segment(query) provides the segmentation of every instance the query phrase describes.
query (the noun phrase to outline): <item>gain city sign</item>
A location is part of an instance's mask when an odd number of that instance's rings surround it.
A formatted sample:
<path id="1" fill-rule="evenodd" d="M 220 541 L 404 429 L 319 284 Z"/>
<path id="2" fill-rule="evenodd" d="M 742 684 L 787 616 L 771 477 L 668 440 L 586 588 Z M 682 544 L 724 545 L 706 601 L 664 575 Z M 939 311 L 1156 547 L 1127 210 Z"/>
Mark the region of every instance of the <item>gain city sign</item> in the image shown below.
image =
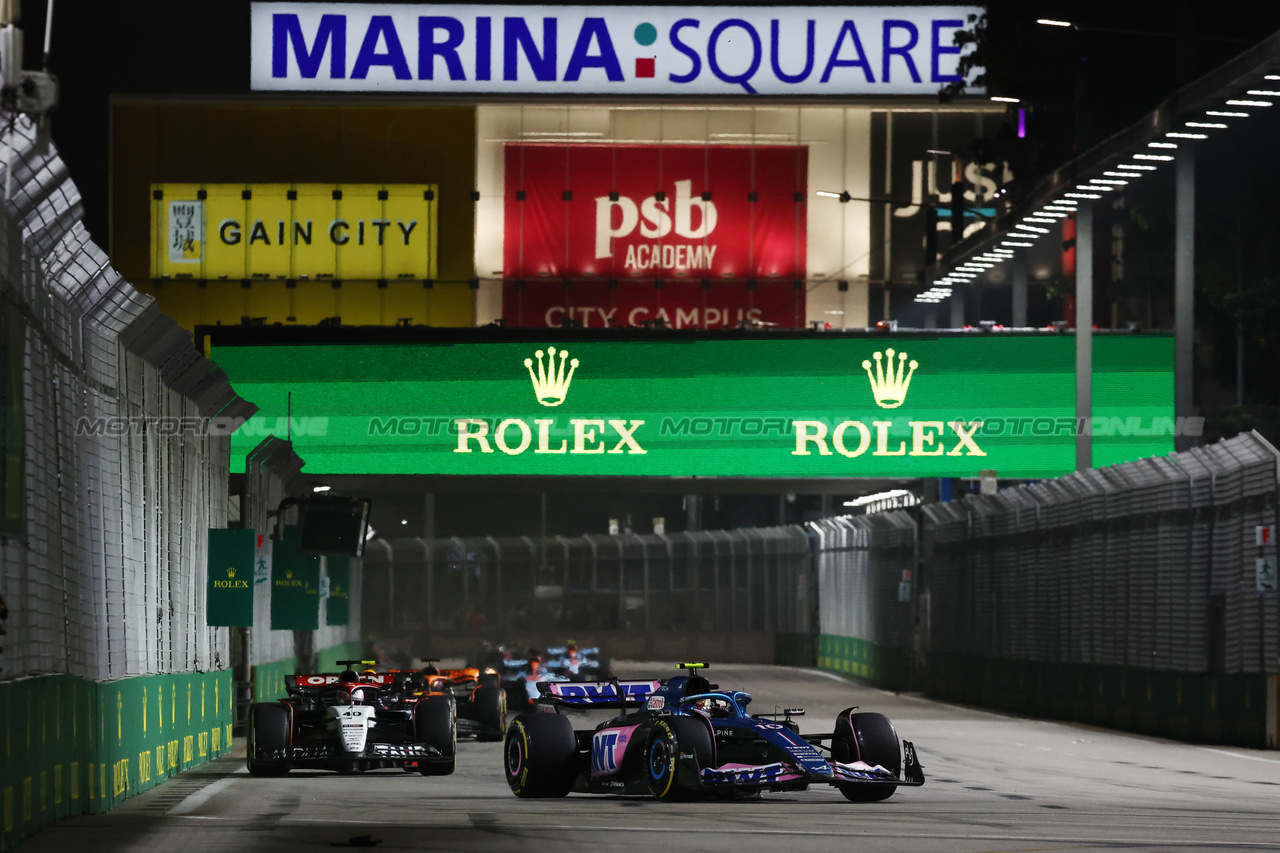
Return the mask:
<path id="1" fill-rule="evenodd" d="M 222 346 L 214 338 L 211 353 L 241 395 L 261 407 L 246 436 L 233 435 L 233 471 L 266 431 L 285 434 L 290 393 L 293 417 L 326 418 L 326 428 L 292 436 L 309 474 L 559 475 L 768 477 L 929 476 L 976 477 L 980 470 L 996 469 L 1002 477 L 1051 477 L 1073 470 L 1077 431 L 1092 430 L 1096 465 L 1171 452 L 1173 442 L 1171 337 L 1099 335 L 1095 340 L 1094 418 L 1083 425 L 1075 419 L 1074 340 L 1068 336 L 959 335 L 883 336 L 824 336 L 618 340 L 585 337 L 546 342 Z"/>
<path id="2" fill-rule="evenodd" d="M 169 183 L 152 185 L 151 272 L 152 278 L 232 279 L 275 278 L 285 279 L 332 278 L 344 279 L 435 278 L 437 268 L 438 186 L 431 184 L 319 184 Z"/>
<path id="3" fill-rule="evenodd" d="M 251 86 L 255 90 L 656 95 L 935 95 L 941 86 L 959 80 L 957 68 L 962 49 L 953 43 L 956 32 L 972 25 L 970 18 L 983 13 L 978 6 L 780 7 L 511 6 L 252 2 Z"/>

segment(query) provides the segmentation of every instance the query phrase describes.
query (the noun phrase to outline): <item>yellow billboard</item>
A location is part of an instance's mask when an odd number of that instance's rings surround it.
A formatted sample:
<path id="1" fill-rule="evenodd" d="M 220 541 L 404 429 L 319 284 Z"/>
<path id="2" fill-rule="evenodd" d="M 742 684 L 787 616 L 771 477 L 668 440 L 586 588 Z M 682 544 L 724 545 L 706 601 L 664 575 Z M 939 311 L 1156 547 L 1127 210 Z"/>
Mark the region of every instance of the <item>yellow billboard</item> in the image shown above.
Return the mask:
<path id="1" fill-rule="evenodd" d="M 152 279 L 434 279 L 437 275 L 437 186 L 432 184 L 226 184 L 152 183 L 151 275 Z"/>

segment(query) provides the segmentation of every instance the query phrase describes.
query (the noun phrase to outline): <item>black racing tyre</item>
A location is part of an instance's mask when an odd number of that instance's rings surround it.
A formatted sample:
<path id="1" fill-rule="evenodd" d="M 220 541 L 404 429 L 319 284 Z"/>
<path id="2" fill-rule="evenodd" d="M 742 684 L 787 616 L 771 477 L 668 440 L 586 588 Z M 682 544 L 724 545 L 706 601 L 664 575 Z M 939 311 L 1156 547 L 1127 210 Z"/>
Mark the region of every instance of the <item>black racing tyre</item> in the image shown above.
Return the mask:
<path id="1" fill-rule="evenodd" d="M 901 757 L 899 739 L 891 722 L 883 715 L 876 713 L 857 713 L 848 708 L 837 717 L 832 747 L 832 759 L 845 763 L 861 760 L 867 764 L 882 766 L 898 777 L 901 771 Z M 890 798 L 898 786 L 885 784 L 860 785 L 854 782 L 837 786 L 845 798 L 853 802 L 877 802 Z"/>
<path id="2" fill-rule="evenodd" d="M 578 775 L 579 758 L 576 737 L 569 719 L 558 714 L 542 713 L 525 713 L 517 716 L 506 731 L 504 747 L 504 768 L 508 785 L 516 796 L 524 798 L 542 798 L 563 797 L 570 793 Z"/>
<path id="3" fill-rule="evenodd" d="M 479 685 L 483 688 L 501 688 L 501 681 L 500 676 L 496 673 L 482 673 L 479 678 Z"/>
<path id="4" fill-rule="evenodd" d="M 255 761 L 255 755 L 258 749 L 271 750 L 287 748 L 291 742 L 291 727 L 289 710 L 280 704 L 272 703 L 262 703 L 251 706 L 246 757 L 247 767 L 251 775 L 260 777 L 279 776 L 288 773 L 289 768 L 284 765 Z"/>
<path id="5" fill-rule="evenodd" d="M 478 741 L 497 741 L 503 739 L 506 728 L 506 692 L 500 687 L 479 687 L 472 696 L 473 714 L 476 721 L 492 730 L 492 732 L 478 735 Z"/>
<path id="6" fill-rule="evenodd" d="M 416 741 L 436 748 L 444 759 L 418 759 L 418 771 L 425 776 L 439 776 L 453 774 L 456 764 L 457 740 L 456 715 L 456 704 L 451 696 L 429 696 L 418 702 L 414 709 L 414 732 Z"/>
<path id="7" fill-rule="evenodd" d="M 695 792 L 700 782 L 697 773 L 714 764 L 714 745 L 709 727 L 703 720 L 685 716 L 674 716 L 657 719 L 650 731 L 645 748 L 645 769 L 649 790 L 655 798 L 665 801 L 685 799 Z M 690 768 L 681 758 L 681 752 L 693 755 L 696 768 Z"/>

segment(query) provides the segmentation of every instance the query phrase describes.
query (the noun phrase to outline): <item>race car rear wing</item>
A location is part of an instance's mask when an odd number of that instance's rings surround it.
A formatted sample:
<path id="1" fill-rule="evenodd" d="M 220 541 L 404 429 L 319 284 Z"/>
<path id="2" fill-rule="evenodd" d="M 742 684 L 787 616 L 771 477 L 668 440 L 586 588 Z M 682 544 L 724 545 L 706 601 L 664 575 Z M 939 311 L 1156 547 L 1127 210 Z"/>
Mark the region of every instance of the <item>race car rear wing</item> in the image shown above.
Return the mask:
<path id="1" fill-rule="evenodd" d="M 537 687 L 544 700 L 571 707 L 624 706 L 629 703 L 640 704 L 662 685 L 660 680 L 617 680 L 609 681 L 583 682 L 538 682 Z"/>
<path id="2" fill-rule="evenodd" d="M 304 674 L 300 675 L 289 675 L 283 676 L 287 692 L 292 692 L 331 687 L 339 683 L 339 676 L 335 674 Z M 357 683 L 382 687 L 395 684 L 396 676 L 392 674 L 366 674 L 360 675 Z"/>

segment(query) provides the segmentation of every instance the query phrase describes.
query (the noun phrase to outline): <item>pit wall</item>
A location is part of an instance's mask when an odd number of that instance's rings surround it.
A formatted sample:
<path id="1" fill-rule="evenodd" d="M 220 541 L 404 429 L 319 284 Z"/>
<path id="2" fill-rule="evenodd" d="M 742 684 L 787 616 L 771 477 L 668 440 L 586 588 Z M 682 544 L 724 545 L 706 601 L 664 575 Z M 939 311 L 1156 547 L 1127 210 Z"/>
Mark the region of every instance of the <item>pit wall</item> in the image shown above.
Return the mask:
<path id="1" fill-rule="evenodd" d="M 289 659 L 253 666 L 252 670 L 253 702 L 273 701 L 285 695 L 283 676 L 296 674 L 296 658 Z M 335 661 L 359 659 L 363 651 L 360 642 L 349 642 L 317 651 L 317 672 L 337 672 L 340 668 Z"/>
<path id="2" fill-rule="evenodd" d="M 233 689 L 231 671 L 149 676 L 97 683 L 71 675 L 38 676 L 0 683 L 0 728 L 4 734 L 0 762 L 0 851 L 12 850 L 23 839 L 61 816 L 101 813 L 183 771 L 224 754 L 231 749 Z"/>

